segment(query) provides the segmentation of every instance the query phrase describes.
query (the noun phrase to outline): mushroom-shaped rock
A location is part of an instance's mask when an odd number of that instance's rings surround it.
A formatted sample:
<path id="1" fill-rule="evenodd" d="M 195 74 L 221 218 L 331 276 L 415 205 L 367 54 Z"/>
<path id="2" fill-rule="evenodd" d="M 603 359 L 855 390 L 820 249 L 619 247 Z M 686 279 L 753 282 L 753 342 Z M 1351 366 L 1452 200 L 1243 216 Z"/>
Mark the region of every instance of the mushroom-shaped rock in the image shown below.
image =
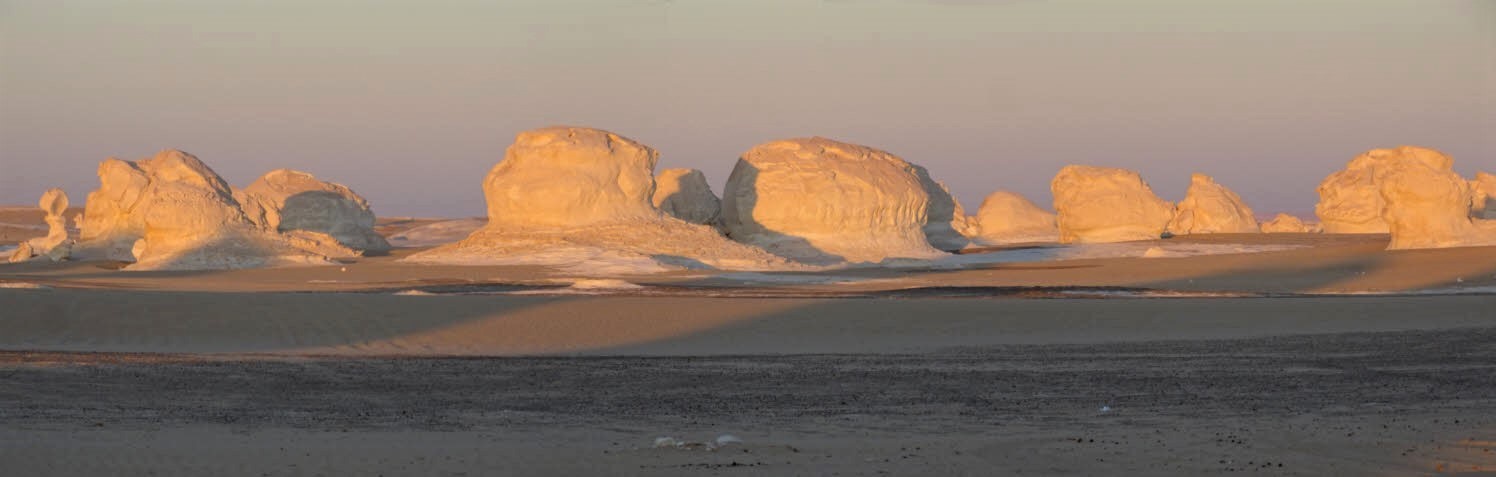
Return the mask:
<path id="1" fill-rule="evenodd" d="M 1279 213 L 1272 219 L 1261 224 L 1260 229 L 1262 233 L 1320 233 L 1320 227 L 1309 225 L 1299 218 L 1295 216 L 1283 213 Z"/>
<path id="2" fill-rule="evenodd" d="M 997 191 L 987 196 L 983 201 L 975 217 L 977 233 L 976 237 L 979 242 L 990 244 L 1020 243 L 1027 242 L 1054 242 L 1059 240 L 1055 214 L 1043 209 L 1019 194 L 1007 191 Z"/>
<path id="3" fill-rule="evenodd" d="M 1472 194 L 1468 183 L 1451 170 L 1452 161 L 1440 154 L 1441 160 L 1410 160 L 1392 161 L 1384 165 L 1379 173 L 1379 191 L 1384 204 L 1383 217 L 1389 228 L 1391 239 L 1388 250 L 1496 245 L 1496 222 L 1470 218 L 1468 212 Z"/>
<path id="4" fill-rule="evenodd" d="M 420 263 L 505 264 L 535 264 L 559 266 L 579 274 L 613 274 L 687 268 L 765 269 L 784 266 L 788 263 L 765 252 L 728 240 L 712 227 L 690 223 L 663 214 L 653 206 L 655 150 L 627 138 L 602 130 L 572 127 L 552 127 L 520 133 L 502 160 L 491 170 L 483 183 L 489 215 L 487 224 L 463 240 L 412 255 L 403 260 Z"/>
<path id="5" fill-rule="evenodd" d="M 91 193 L 86 207 L 79 248 L 90 249 L 110 258 L 135 261 L 127 270 L 189 269 L 225 269 L 297 264 L 327 263 L 324 255 L 347 253 L 316 237 L 287 237 L 265 231 L 251 223 L 232 196 L 230 188 L 214 171 L 195 157 L 182 151 L 166 150 L 149 159 L 133 162 L 109 159 L 100 168 L 101 188 Z"/>
<path id="6" fill-rule="evenodd" d="M 705 176 L 701 171 L 694 169 L 675 168 L 662 170 L 655 179 L 656 187 L 651 201 L 659 210 L 673 217 L 696 224 L 713 225 L 719 222 L 721 208 L 720 201 L 710 188 Z"/>
<path id="7" fill-rule="evenodd" d="M 1409 162 L 1416 162 L 1438 168 L 1448 169 L 1451 163 L 1448 157 L 1432 149 L 1410 146 L 1402 146 L 1392 149 L 1375 149 L 1362 154 L 1351 160 L 1345 168 L 1326 177 L 1317 188 L 1320 200 L 1315 209 L 1325 233 L 1387 233 L 1390 229 L 1383 217 L 1384 202 L 1380 193 L 1382 176 L 1393 165 Z"/>
<path id="8" fill-rule="evenodd" d="M 273 231 L 286 232 L 297 230 L 316 232 L 331 236 L 338 243 L 349 248 L 369 252 L 382 252 L 390 249 L 390 244 L 374 230 L 375 216 L 365 199 L 343 185 L 320 180 L 308 173 L 286 169 L 278 169 L 264 175 L 242 190 L 235 191 L 234 195 L 250 220 L 260 226 Z"/>
<path id="9" fill-rule="evenodd" d="M 52 188 L 44 192 L 39 199 L 38 206 L 44 213 L 44 220 L 48 227 L 48 234 L 43 237 L 33 238 L 22 243 L 9 259 L 13 262 L 24 261 L 39 257 L 54 261 L 58 261 L 68 258 L 71 250 L 71 244 L 66 226 L 67 219 L 63 215 L 70 203 L 65 192 L 57 188 Z"/>
<path id="10" fill-rule="evenodd" d="M 967 234 L 971 231 L 964 208 L 949 191 L 945 184 L 932 179 L 925 168 L 915 165 L 915 171 L 930 198 L 927 213 L 927 221 L 924 227 L 924 233 L 929 244 L 940 250 L 953 251 L 959 250 L 971 244 Z"/>
<path id="11" fill-rule="evenodd" d="M 1061 243 L 1096 243 L 1159 239 L 1173 216 L 1174 205 L 1157 197 L 1137 172 L 1115 168 L 1071 165 L 1062 168 L 1051 184 Z"/>
<path id="12" fill-rule="evenodd" d="M 1472 201 L 1471 218 L 1496 219 L 1496 175 L 1483 172 L 1478 172 L 1475 179 L 1470 182 L 1472 190 Z"/>
<path id="13" fill-rule="evenodd" d="M 1252 211 L 1237 194 L 1214 181 L 1210 176 L 1196 173 L 1191 176 L 1191 184 L 1187 191 L 1186 198 L 1176 206 L 1174 217 L 1167 228 L 1169 232 L 1178 235 L 1216 233 L 1258 233 L 1260 229 Z"/>
<path id="14" fill-rule="evenodd" d="M 930 246 L 924 230 L 929 221 L 930 195 L 915 166 L 891 154 L 872 148 L 816 137 L 775 141 L 755 146 L 740 157 L 728 179 L 723 198 L 723 226 L 731 238 L 766 249 L 775 254 L 807 262 L 877 262 L 892 258 L 932 258 L 943 254 Z"/>

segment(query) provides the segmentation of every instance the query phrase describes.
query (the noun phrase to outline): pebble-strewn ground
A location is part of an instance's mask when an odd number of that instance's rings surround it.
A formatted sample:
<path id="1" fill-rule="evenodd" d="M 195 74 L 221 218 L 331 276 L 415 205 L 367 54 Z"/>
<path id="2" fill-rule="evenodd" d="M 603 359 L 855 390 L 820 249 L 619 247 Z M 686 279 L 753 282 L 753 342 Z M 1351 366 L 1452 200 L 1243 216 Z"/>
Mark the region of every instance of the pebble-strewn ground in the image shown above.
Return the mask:
<path id="1" fill-rule="evenodd" d="M 1441 473 L 1490 474 L 1496 470 L 1496 328 L 1318 335 L 1239 340 L 988 347 L 913 355 L 800 355 L 796 356 L 407 359 L 233 358 L 175 355 L 0 352 L 0 475 L 564 475 L 582 472 L 616 475 L 974 475 L 1115 474 L 1413 475 Z M 743 440 L 713 451 L 697 445 L 654 448 L 658 436 L 706 444 L 726 433 Z"/>

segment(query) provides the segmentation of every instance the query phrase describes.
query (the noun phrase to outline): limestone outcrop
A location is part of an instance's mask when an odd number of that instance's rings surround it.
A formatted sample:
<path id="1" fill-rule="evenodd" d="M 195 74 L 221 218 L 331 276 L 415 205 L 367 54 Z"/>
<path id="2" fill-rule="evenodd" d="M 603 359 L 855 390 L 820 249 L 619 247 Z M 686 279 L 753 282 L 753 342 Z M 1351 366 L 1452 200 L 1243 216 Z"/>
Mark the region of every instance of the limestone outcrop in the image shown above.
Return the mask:
<path id="1" fill-rule="evenodd" d="M 1388 250 L 1405 249 L 1496 245 L 1496 222 L 1469 218 L 1469 209 L 1473 195 L 1469 183 L 1452 171 L 1452 160 L 1436 151 L 1421 149 L 1418 160 L 1392 160 L 1381 166 L 1378 179 L 1380 196 L 1384 204 L 1382 216 L 1389 228 L 1391 239 Z M 1439 157 L 1430 157 L 1431 152 Z"/>
<path id="2" fill-rule="evenodd" d="M 1311 225 L 1306 223 L 1301 219 L 1295 216 L 1283 213 L 1279 213 L 1272 219 L 1261 224 L 1260 228 L 1262 233 L 1320 233 L 1321 229 L 1317 226 Z"/>
<path id="3" fill-rule="evenodd" d="M 67 229 L 67 220 L 63 215 L 70 203 L 65 192 L 60 189 L 53 188 L 43 192 L 37 206 L 45 213 L 44 220 L 48 228 L 48 235 L 23 241 L 8 259 L 12 262 L 19 262 L 40 258 L 52 261 L 59 261 L 69 258 L 72 247 L 72 241 L 69 237 Z"/>
<path id="4" fill-rule="evenodd" d="M 999 244 L 1033 242 L 1055 242 L 1059 240 L 1059 233 L 1055 214 L 1043 209 L 1019 194 L 1007 191 L 998 191 L 986 196 L 974 217 L 976 224 L 976 242 L 988 244 Z"/>
<path id="5" fill-rule="evenodd" d="M 930 245 L 940 250 L 949 251 L 959 250 L 970 244 L 970 226 L 964 208 L 950 192 L 944 183 L 932 179 L 925 168 L 915 165 L 916 174 L 930 199 L 927 211 L 927 221 L 924 227 L 924 233 Z"/>
<path id="6" fill-rule="evenodd" d="M 1117 168 L 1072 165 L 1062 168 L 1051 184 L 1061 243 L 1097 243 L 1159 239 L 1173 217 L 1174 206 L 1156 196 L 1148 185 L 1136 172 Z"/>
<path id="7" fill-rule="evenodd" d="M 488 223 L 461 241 L 412 255 L 404 260 L 418 263 L 519 264 L 554 265 L 580 274 L 646 272 L 684 268 L 764 269 L 790 265 L 781 258 L 727 239 L 713 227 L 686 222 L 664 214 L 652 204 L 655 187 L 653 171 L 658 154 L 651 148 L 608 131 L 576 127 L 553 127 L 521 132 L 501 160 L 483 180 L 488 209 Z"/>
<path id="8" fill-rule="evenodd" d="M 1191 176 L 1191 182 L 1184 200 L 1177 204 L 1174 215 L 1167 228 L 1170 233 L 1177 235 L 1219 233 L 1257 233 L 1261 230 L 1252 210 L 1245 204 L 1239 196 L 1207 175 L 1198 173 Z"/>
<path id="9" fill-rule="evenodd" d="M 364 198 L 343 185 L 320 180 L 308 173 L 286 169 L 277 169 L 264 175 L 243 189 L 234 191 L 234 196 L 252 222 L 261 227 L 278 232 L 303 231 L 315 232 L 331 236 L 339 245 L 366 252 L 384 252 L 390 250 L 390 243 L 374 231 L 375 215 Z"/>
<path id="10" fill-rule="evenodd" d="M 652 200 L 655 207 L 670 216 L 695 224 L 714 225 L 720 222 L 721 200 L 712 192 L 704 174 L 700 170 L 677 168 L 662 170 L 655 179 L 656 185 Z"/>
<path id="11" fill-rule="evenodd" d="M 872 148 L 816 137 L 773 141 L 753 147 L 739 158 L 724 189 L 722 218 L 725 231 L 735 240 L 760 247 L 778 255 L 812 263 L 875 262 L 896 258 L 932 258 L 944 255 L 931 246 L 925 230 L 930 221 L 931 195 L 917 167 L 892 154 Z"/>
<path id="12" fill-rule="evenodd" d="M 1362 154 L 1351 160 L 1345 168 L 1326 177 L 1318 187 L 1320 200 L 1316 207 L 1316 214 L 1319 218 L 1325 233 L 1389 233 L 1389 226 L 1383 218 L 1385 203 L 1380 192 L 1382 179 L 1388 170 L 1399 164 L 1413 162 L 1444 169 L 1450 168 L 1451 162 L 1448 157 L 1435 150 L 1411 146 L 1401 146 L 1393 149 L 1375 149 Z"/>
<path id="13" fill-rule="evenodd" d="M 1471 180 L 1472 196 L 1471 217 L 1482 219 L 1496 219 L 1496 175 L 1483 172 L 1477 172 L 1475 179 Z"/>
<path id="14" fill-rule="evenodd" d="M 353 253 L 328 241 L 327 236 L 313 233 L 282 235 L 258 227 L 248 219 L 224 179 L 194 156 L 177 150 L 166 150 L 149 159 L 133 162 L 110 158 L 102 163 L 99 170 L 100 188 L 90 193 L 80 228 L 79 254 L 88 257 L 132 261 L 127 270 L 162 270 L 225 269 L 302 264 L 327 263 L 327 257 Z"/>

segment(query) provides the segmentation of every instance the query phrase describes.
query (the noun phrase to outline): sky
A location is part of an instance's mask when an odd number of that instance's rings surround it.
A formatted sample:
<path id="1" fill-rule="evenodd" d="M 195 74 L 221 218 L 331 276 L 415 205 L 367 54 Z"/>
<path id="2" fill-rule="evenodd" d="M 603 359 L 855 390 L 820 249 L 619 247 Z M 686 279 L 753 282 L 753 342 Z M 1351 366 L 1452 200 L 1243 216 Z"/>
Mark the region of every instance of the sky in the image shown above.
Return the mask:
<path id="1" fill-rule="evenodd" d="M 481 181 L 519 131 L 551 125 L 590 126 L 627 136 L 661 151 L 660 166 L 703 169 L 719 194 L 738 156 L 758 143 L 793 137 L 819 136 L 881 148 L 927 168 L 974 213 L 984 195 L 1013 189 L 1040 204 L 1050 204 L 1049 181 L 1067 163 L 1138 170 L 1164 200 L 1182 200 L 1191 172 L 1207 173 L 1237 192 L 1260 214 L 1312 212 L 1318 182 L 1364 150 L 1408 144 L 1437 148 L 1454 157 L 1457 172 L 1496 171 L 1496 2 L 1440 0 L 1063 1 L 1057 0 L 729 0 L 287 1 L 144 0 L 136 1 L 0 0 L 0 204 L 33 204 L 46 187 L 63 187 L 78 206 L 97 184 L 96 164 L 109 156 L 140 160 L 168 147 L 189 151 L 239 187 L 272 169 L 293 167 L 348 186 L 367 197 L 379 215 L 476 216 L 485 213 Z"/>

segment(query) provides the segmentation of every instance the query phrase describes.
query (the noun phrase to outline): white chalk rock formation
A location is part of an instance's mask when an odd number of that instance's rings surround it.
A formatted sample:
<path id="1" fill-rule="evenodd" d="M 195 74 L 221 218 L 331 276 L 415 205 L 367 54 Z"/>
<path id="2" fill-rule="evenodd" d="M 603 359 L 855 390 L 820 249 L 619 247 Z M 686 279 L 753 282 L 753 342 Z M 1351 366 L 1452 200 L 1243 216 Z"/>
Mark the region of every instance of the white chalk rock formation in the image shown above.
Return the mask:
<path id="1" fill-rule="evenodd" d="M 267 173 L 245 188 L 234 192 L 234 196 L 252 222 L 266 229 L 280 232 L 307 231 L 325 234 L 332 237 L 338 243 L 351 249 L 369 252 L 384 252 L 390 250 L 390 244 L 374 230 L 375 216 L 365 199 L 343 185 L 322 181 L 308 173 L 286 169 L 277 169 Z"/>
<path id="2" fill-rule="evenodd" d="M 1177 235 L 1219 233 L 1260 233 L 1259 225 L 1251 208 L 1246 205 L 1238 195 L 1224 186 L 1215 182 L 1209 175 L 1195 173 L 1191 177 L 1191 184 L 1187 191 L 1186 198 L 1176 206 L 1174 216 L 1168 227 L 1169 232 Z"/>
<path id="3" fill-rule="evenodd" d="M 1318 187 L 1320 201 L 1316 206 L 1316 212 L 1325 233 L 1389 233 L 1389 227 L 1383 217 L 1385 203 L 1380 192 L 1382 178 L 1389 168 L 1399 164 L 1413 162 L 1446 169 L 1450 168 L 1451 160 L 1438 151 L 1412 146 L 1401 146 L 1393 149 L 1375 149 L 1362 154 L 1351 160 L 1344 169 L 1327 176 Z"/>
<path id="4" fill-rule="evenodd" d="M 987 196 L 983 201 L 975 217 L 977 233 L 976 240 L 981 243 L 990 244 L 999 244 L 1033 242 L 1055 242 L 1060 239 L 1055 214 L 1043 209 L 1019 194 L 1007 191 L 997 191 Z"/>
<path id="5" fill-rule="evenodd" d="M 1157 197 L 1137 172 L 1115 168 L 1071 165 L 1062 168 L 1051 184 L 1061 243 L 1096 243 L 1159 239 L 1173 216 L 1174 208 L 1172 204 Z"/>
<path id="6" fill-rule="evenodd" d="M 1392 235 L 1388 250 L 1405 249 L 1496 245 L 1496 222 L 1469 218 L 1469 205 L 1473 201 L 1470 184 L 1452 171 L 1452 160 L 1436 151 L 1422 149 L 1418 152 L 1423 158 L 1419 160 L 1393 160 L 1382 166 L 1378 178 L 1380 195 L 1384 203 L 1383 217 Z"/>
<path id="7" fill-rule="evenodd" d="M 63 190 L 56 188 L 46 190 L 39 199 L 38 206 L 45 214 L 44 220 L 48 227 L 48 234 L 43 237 L 34 238 L 23 242 L 9 258 L 13 262 L 27 261 L 36 258 L 42 258 L 52 261 L 60 261 L 68 258 L 71 252 L 72 242 L 69 238 L 66 225 L 68 220 L 63 215 L 69 205 L 68 198 Z"/>
<path id="8" fill-rule="evenodd" d="M 721 204 L 718 198 L 712 191 L 703 173 L 695 169 L 676 168 L 662 170 L 655 179 L 656 186 L 652 199 L 654 206 L 670 216 L 695 224 L 714 225 L 720 221 Z"/>
<path id="9" fill-rule="evenodd" d="M 929 244 L 925 228 L 930 221 L 931 196 L 915 166 L 885 151 L 816 137 L 775 141 L 755 146 L 740 157 L 723 191 L 723 226 L 732 239 L 764 248 L 777 255 L 811 263 L 854 262 L 878 262 L 892 258 L 931 258 L 943 255 Z"/>
<path id="10" fill-rule="evenodd" d="M 1483 172 L 1478 172 L 1475 179 L 1470 181 L 1472 192 L 1472 199 L 1471 218 L 1496 219 L 1496 175 Z"/>
<path id="11" fill-rule="evenodd" d="M 80 247 L 117 260 L 135 261 L 128 270 L 161 270 L 226 269 L 284 265 L 325 263 L 328 255 L 352 254 L 319 234 L 279 235 L 257 227 L 247 218 L 222 178 L 194 156 L 180 151 L 166 150 L 149 159 L 133 162 L 110 158 L 100 166 L 101 188 L 90 194 L 81 231 Z"/>
<path id="12" fill-rule="evenodd" d="M 949 191 L 945 184 L 932 179 L 925 168 L 915 165 L 914 168 L 922 186 L 930 197 L 927 212 L 927 221 L 923 229 L 928 243 L 939 250 L 952 251 L 960 250 L 970 244 L 970 226 L 964 208 Z"/>
<path id="13" fill-rule="evenodd" d="M 484 182 L 489 218 L 485 226 L 459 242 L 412 255 L 405 261 L 424 263 L 495 264 L 535 264 L 559 266 L 572 273 L 599 274 L 646 272 L 685 268 L 767 269 L 789 265 L 783 259 L 724 238 L 716 229 L 667 216 L 653 205 L 655 150 L 611 132 L 588 128 L 552 127 L 519 133 L 503 159 L 490 171 Z"/>
<path id="14" fill-rule="evenodd" d="M 1320 228 L 1306 223 L 1299 218 L 1295 216 L 1283 213 L 1279 213 L 1272 219 L 1261 224 L 1260 228 L 1262 233 L 1317 233 L 1321 232 Z"/>
<path id="15" fill-rule="evenodd" d="M 133 162 L 110 158 L 101 163 L 97 172 L 101 186 L 87 196 L 83 218 L 79 221 L 80 237 L 76 254 L 83 258 L 100 258 L 114 260 L 133 261 L 132 247 L 144 234 L 144 214 L 136 210 L 151 181 L 150 177 Z"/>

